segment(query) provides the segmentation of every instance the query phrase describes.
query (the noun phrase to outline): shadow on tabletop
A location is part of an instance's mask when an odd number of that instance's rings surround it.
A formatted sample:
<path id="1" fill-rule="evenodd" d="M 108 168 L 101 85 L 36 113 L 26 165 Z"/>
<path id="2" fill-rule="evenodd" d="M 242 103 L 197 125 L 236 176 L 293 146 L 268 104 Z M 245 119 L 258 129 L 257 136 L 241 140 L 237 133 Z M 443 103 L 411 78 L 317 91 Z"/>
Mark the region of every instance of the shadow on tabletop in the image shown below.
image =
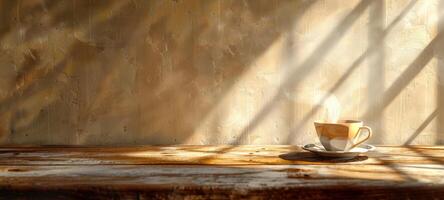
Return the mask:
<path id="1" fill-rule="evenodd" d="M 328 163 L 342 163 L 357 162 L 364 161 L 368 159 L 368 156 L 359 156 L 351 158 L 342 158 L 324 157 L 308 152 L 290 152 L 292 153 L 287 153 L 279 155 L 279 158 L 290 161 L 303 161 L 307 162 Z"/>

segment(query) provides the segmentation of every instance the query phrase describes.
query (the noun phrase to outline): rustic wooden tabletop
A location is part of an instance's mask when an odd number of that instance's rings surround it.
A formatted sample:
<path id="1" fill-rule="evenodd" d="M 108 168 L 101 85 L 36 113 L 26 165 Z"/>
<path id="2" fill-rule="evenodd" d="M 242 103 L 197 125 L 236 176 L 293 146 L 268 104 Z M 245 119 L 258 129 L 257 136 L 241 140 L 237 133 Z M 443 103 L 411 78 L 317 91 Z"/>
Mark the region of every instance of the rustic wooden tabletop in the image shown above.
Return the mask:
<path id="1" fill-rule="evenodd" d="M 125 199 L 176 198 L 206 199 L 237 198 L 261 198 L 265 199 L 280 198 L 305 199 L 352 199 L 398 198 L 423 199 L 444 198 L 444 146 L 414 146 L 408 147 L 378 146 L 374 152 L 351 159 L 335 159 L 321 158 L 303 150 L 299 146 L 279 145 L 265 145 L 261 146 L 142 146 L 130 147 L 40 146 L 0 147 L 0 199 L 16 198 L 99 199 L 121 198 Z"/>

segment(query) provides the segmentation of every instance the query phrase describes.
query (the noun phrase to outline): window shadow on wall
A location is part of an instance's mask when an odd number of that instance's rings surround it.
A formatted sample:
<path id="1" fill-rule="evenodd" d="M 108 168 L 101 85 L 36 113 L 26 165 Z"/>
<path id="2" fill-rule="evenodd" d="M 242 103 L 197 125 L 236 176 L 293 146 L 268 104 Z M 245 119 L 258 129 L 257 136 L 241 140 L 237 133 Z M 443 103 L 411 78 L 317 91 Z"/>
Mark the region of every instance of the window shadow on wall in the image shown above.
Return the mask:
<path id="1" fill-rule="evenodd" d="M 390 32 L 399 22 L 412 8 L 415 5 L 416 1 L 411 1 L 403 10 L 385 29 L 381 30 L 382 26 L 380 21 L 382 16 L 377 14 L 383 12 L 384 9 L 381 1 L 374 1 L 370 7 L 370 18 L 370 23 L 369 32 L 375 32 L 376 36 L 371 38 L 369 45 L 365 52 L 356 59 L 353 62 L 341 76 L 330 88 L 326 94 L 320 99 L 319 103 L 298 122 L 292 128 L 289 135 L 286 140 L 289 144 L 298 132 L 302 131 L 303 126 L 306 125 L 315 114 L 320 111 L 321 107 L 331 95 L 336 93 L 350 76 L 370 57 L 374 57 L 372 62 L 369 67 L 372 68 L 378 68 L 375 70 L 370 70 L 369 87 L 368 96 L 377 100 L 381 95 L 374 94 L 378 89 L 372 87 L 376 87 L 383 91 L 380 85 L 376 86 L 373 84 L 376 76 L 381 76 L 380 72 L 383 68 L 384 58 L 381 54 L 381 49 L 383 49 L 385 39 Z M 374 116 L 375 119 L 381 118 L 382 111 L 379 113 L 375 113 L 379 116 Z M 369 121 L 364 116 L 363 121 Z M 376 137 L 380 137 L 382 135 L 376 135 Z M 377 102 L 372 104 L 378 104 L 378 100 Z"/>
<path id="2" fill-rule="evenodd" d="M 332 32 L 328 34 L 327 38 L 324 39 L 311 55 L 298 66 L 291 66 L 288 77 L 290 78 L 284 80 L 281 84 L 276 94 L 261 108 L 259 110 L 249 122 L 240 132 L 237 137 L 238 138 L 229 144 L 234 145 L 243 143 L 251 132 L 255 129 L 276 106 L 276 104 L 282 97 L 286 89 L 290 88 L 294 88 L 316 68 L 320 62 L 338 42 L 361 14 L 363 13 L 370 3 L 370 1 L 361 1 L 357 6 L 346 15 Z M 227 152 L 236 147 L 237 146 L 228 146 L 226 147 L 222 147 L 217 150 L 218 154 L 210 156 L 206 156 L 198 159 L 203 162 L 209 162 L 216 156 Z M 286 43 L 291 43 L 291 40 L 286 40 Z"/>
<path id="3" fill-rule="evenodd" d="M 0 79 L 1 83 L 0 90 L 0 131 L 4 143 L 77 144 L 172 144 L 182 143 L 194 133 L 196 128 L 220 102 L 255 60 L 275 41 L 290 29 L 315 1 L 203 1 L 26 1 L 1 1 L 0 6 L 0 42 L 5 53 L 0 58 Z M 337 26 L 301 65 L 291 67 L 288 80 L 284 80 L 276 95 L 262 107 L 243 129 L 234 144 L 240 144 L 264 120 L 282 98 L 284 91 L 295 88 L 318 67 L 320 62 L 332 49 L 367 8 L 371 6 L 375 12 L 369 18 L 376 38 L 369 38 L 373 43 L 331 87 L 328 94 L 334 94 L 349 76 L 370 56 L 375 56 L 371 65 L 378 66 L 371 73 L 370 80 L 380 75 L 385 57 L 380 51 L 386 35 L 401 18 L 412 8 L 416 1 L 411 1 L 401 14 L 385 29 L 381 31 L 381 14 L 384 10 L 381 1 L 361 1 Z M 384 110 L 433 57 L 434 46 L 442 34 L 437 36 L 384 93 L 378 93 L 384 85 L 372 85 L 367 94 L 381 96 L 380 100 L 371 105 L 362 118 L 370 121 L 380 119 Z M 291 113 L 287 119 L 292 128 L 286 141 L 288 144 L 316 112 L 320 108 L 314 107 L 303 119 L 293 126 Z M 442 90 L 440 85 L 438 91 L 438 109 L 442 108 Z M 293 109 L 290 102 L 289 113 Z M 291 45 L 291 37 L 287 42 Z M 380 120 L 374 124 L 382 124 Z"/>
<path id="4" fill-rule="evenodd" d="M 245 128 L 240 132 L 239 137 L 237 141 L 243 141 L 248 134 L 256 128 L 258 124 L 264 120 L 267 115 L 275 108 L 275 104 L 279 101 L 282 96 L 287 88 L 296 88 L 301 81 L 308 76 L 309 76 L 312 71 L 318 67 L 320 62 L 330 51 L 338 42 L 344 35 L 345 33 L 352 25 L 368 6 L 371 3 L 368 1 L 362 1 L 351 11 L 345 16 L 337 26 L 320 44 L 311 55 L 298 66 L 296 67 L 292 67 L 292 71 L 290 71 L 288 77 L 280 86 L 276 94 L 261 108 L 259 110 Z"/>
<path id="5" fill-rule="evenodd" d="M 0 89 L 2 95 L 0 101 L 0 129 L 4 143 L 17 144 L 29 143 L 38 144 L 162 144 L 181 143 L 192 134 L 199 123 L 240 77 L 250 64 L 272 44 L 314 1 L 262 1 L 108 1 L 34 1 L 20 2 L 10 1 L 1 3 L 2 23 L 0 37 L 5 53 L 0 61 L 3 68 L 0 80 L 5 83 Z"/>
<path id="6" fill-rule="evenodd" d="M 421 124 L 414 132 L 404 143 L 403 145 L 410 145 L 422 132 L 435 118 L 438 114 L 439 109 L 435 109 Z"/>

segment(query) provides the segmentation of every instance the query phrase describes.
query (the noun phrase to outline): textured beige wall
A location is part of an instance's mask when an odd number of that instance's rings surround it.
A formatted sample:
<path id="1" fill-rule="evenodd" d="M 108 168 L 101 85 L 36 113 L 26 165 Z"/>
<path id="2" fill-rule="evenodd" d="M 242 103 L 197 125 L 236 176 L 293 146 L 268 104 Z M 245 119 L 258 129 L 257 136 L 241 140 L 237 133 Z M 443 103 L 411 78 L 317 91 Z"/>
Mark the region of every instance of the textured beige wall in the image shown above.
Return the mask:
<path id="1" fill-rule="evenodd" d="M 439 17 L 444 3 L 436 0 L 411 1 L 407 0 L 302 0 L 296 1 L 274 0 L 181 0 L 145 1 L 37 0 L 15 1 L 2 0 L 0 4 L 0 140 L 2 144 L 192 144 L 300 144 L 317 141 L 312 121 L 323 117 L 325 110 L 317 105 L 334 94 L 342 107 L 342 118 L 362 119 L 374 129 L 373 144 L 432 144 L 444 142 L 444 52 L 439 32 L 444 26 Z"/>

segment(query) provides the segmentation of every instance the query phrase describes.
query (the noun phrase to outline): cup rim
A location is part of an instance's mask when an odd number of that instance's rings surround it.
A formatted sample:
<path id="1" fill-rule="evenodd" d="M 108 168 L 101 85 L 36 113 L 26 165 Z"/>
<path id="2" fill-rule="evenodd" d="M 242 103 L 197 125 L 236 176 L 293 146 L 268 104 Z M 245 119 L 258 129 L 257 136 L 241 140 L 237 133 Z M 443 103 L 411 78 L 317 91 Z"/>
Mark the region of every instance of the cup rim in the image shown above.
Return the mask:
<path id="1" fill-rule="evenodd" d="M 362 120 L 346 119 L 339 119 L 341 120 L 337 120 L 339 121 L 335 123 L 336 122 L 326 122 L 322 120 L 319 120 L 313 122 L 316 124 L 352 124 L 363 123 L 363 121 Z"/>

